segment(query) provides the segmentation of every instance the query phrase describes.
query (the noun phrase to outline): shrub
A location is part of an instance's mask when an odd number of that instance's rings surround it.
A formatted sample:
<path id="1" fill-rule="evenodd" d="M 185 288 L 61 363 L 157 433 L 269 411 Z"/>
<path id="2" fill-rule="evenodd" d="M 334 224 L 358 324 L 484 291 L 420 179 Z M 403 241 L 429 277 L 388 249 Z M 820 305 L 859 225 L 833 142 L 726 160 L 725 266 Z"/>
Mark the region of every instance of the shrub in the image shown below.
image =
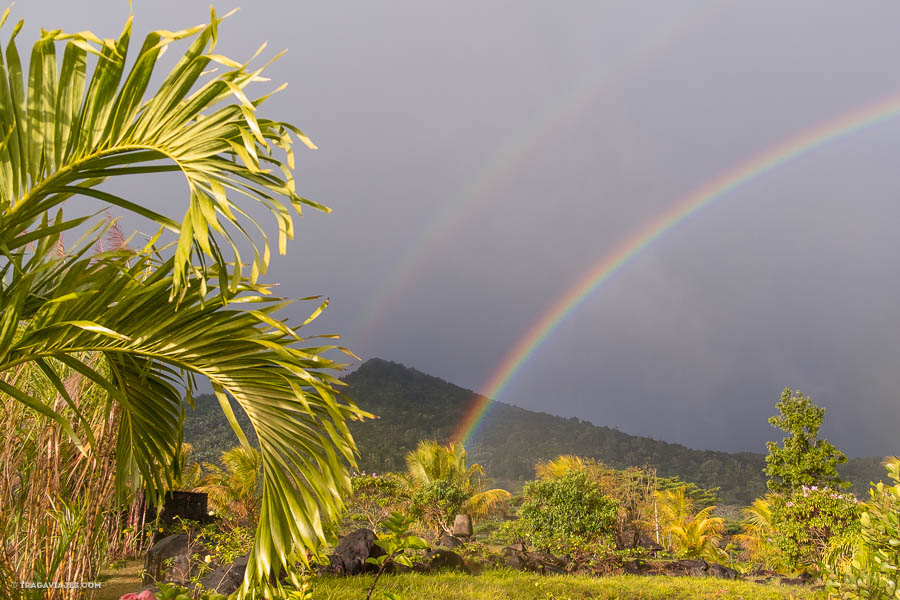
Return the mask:
<path id="1" fill-rule="evenodd" d="M 860 508 L 854 496 L 827 488 L 809 487 L 803 486 L 791 494 L 773 496 L 772 507 L 772 518 L 774 523 L 773 540 L 787 565 L 797 570 L 805 571 L 817 566 L 824 557 L 827 549 L 833 538 L 851 536 L 859 527 Z"/>
<path id="2" fill-rule="evenodd" d="M 437 480 L 423 485 L 416 490 L 411 502 L 412 514 L 426 526 L 438 532 L 452 533 L 446 524 L 452 521 L 455 515 L 459 513 L 470 496 L 464 487 L 458 483 L 448 480 Z"/>
<path id="3" fill-rule="evenodd" d="M 353 476 L 351 480 L 353 493 L 347 504 L 343 525 L 345 529 L 356 529 L 362 527 L 368 528 L 378 533 L 379 524 L 395 512 L 401 512 L 407 508 L 410 502 L 409 483 L 400 475 L 394 473 L 378 474 L 373 473 L 369 475 L 364 474 Z"/>
<path id="4" fill-rule="evenodd" d="M 897 483 L 891 486 L 880 482 L 870 490 L 870 501 L 865 505 L 859 521 L 859 533 L 850 559 L 833 559 L 828 566 L 827 587 L 831 593 L 842 598 L 862 598 L 874 600 L 897 599 L 900 588 L 900 458 L 891 458 L 886 463 L 889 477 Z"/>
<path id="5" fill-rule="evenodd" d="M 570 554 L 589 545 L 604 544 L 611 547 L 620 504 L 615 500 L 602 494 L 592 480 L 584 472 L 573 472 L 554 479 L 533 481 L 526 484 L 523 492 L 524 500 L 518 512 L 519 519 L 506 527 L 507 536 L 527 540 L 536 547 L 560 554 Z"/>

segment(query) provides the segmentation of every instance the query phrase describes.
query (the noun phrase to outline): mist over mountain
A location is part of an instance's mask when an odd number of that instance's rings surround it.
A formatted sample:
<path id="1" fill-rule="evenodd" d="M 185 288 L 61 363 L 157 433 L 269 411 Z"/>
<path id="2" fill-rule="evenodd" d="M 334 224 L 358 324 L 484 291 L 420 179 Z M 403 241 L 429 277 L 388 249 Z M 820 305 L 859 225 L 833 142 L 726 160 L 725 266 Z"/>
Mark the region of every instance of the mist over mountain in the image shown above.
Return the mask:
<path id="1" fill-rule="evenodd" d="M 676 476 L 703 487 L 719 487 L 721 502 L 731 504 L 747 504 L 765 493 L 764 454 L 745 452 L 735 453 L 691 449 L 686 446 L 634 435 L 574 418 L 565 418 L 525 409 L 501 402 L 494 402 L 467 447 L 471 461 L 483 464 L 488 475 L 507 485 L 534 478 L 534 463 L 563 454 L 572 454 L 599 459 L 613 467 L 653 465 L 661 476 Z M 449 442 L 460 424 L 480 398 L 474 392 L 395 362 L 371 358 L 345 378 L 347 396 L 379 418 L 349 424 L 361 453 L 359 468 L 368 472 L 404 471 L 404 457 L 422 438 Z M 186 418 L 185 440 L 194 446 L 194 459 L 214 461 L 220 451 L 236 444 L 237 440 L 221 413 L 218 401 L 212 396 L 200 396 Z M 870 481 L 883 479 L 884 473 L 880 457 L 852 459 L 840 468 L 842 477 L 852 482 L 854 491 L 864 493 Z M 249 431 L 249 421 L 237 407 L 239 422 Z"/>

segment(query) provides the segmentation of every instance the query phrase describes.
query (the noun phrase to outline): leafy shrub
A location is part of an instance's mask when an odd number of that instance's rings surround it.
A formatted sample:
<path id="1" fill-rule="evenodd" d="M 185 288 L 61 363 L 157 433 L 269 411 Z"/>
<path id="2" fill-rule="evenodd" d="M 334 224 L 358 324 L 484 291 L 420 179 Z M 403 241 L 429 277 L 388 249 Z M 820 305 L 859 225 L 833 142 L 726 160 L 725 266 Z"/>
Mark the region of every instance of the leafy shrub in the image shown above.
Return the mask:
<path id="1" fill-rule="evenodd" d="M 353 493 L 347 504 L 343 525 L 345 529 L 369 528 L 378 533 L 379 524 L 395 512 L 400 512 L 406 509 L 411 501 L 408 482 L 401 476 L 395 473 L 377 474 L 368 475 L 364 474 L 353 476 L 351 480 Z"/>
<path id="2" fill-rule="evenodd" d="M 854 496 L 827 488 L 803 486 L 789 495 L 774 495 L 772 503 L 772 519 L 774 523 L 773 540 L 786 564 L 795 569 L 805 571 L 817 566 L 824 557 L 827 549 L 833 538 L 853 535 L 859 528 L 860 508 Z"/>
<path id="3" fill-rule="evenodd" d="M 892 458 L 887 461 L 886 466 L 890 478 L 897 482 L 891 486 L 880 482 L 870 490 L 870 500 L 865 506 L 860 518 L 860 529 L 852 555 L 848 560 L 833 559 L 828 566 L 827 587 L 831 593 L 842 598 L 862 598 L 874 600 L 886 600 L 900 598 L 900 519 L 900 459 Z"/>
<path id="4" fill-rule="evenodd" d="M 620 504 L 615 500 L 602 494 L 592 480 L 584 472 L 573 472 L 554 479 L 530 481 L 523 490 L 524 500 L 518 512 L 519 520 L 508 523 L 505 529 L 508 538 L 525 539 L 538 548 L 561 554 L 570 554 L 590 545 L 605 544 L 611 548 Z"/>
<path id="5" fill-rule="evenodd" d="M 450 533 L 445 523 L 451 522 L 456 514 L 460 512 L 463 506 L 471 496 L 463 486 L 456 482 L 448 480 L 436 480 L 423 485 L 417 489 L 412 498 L 411 504 L 412 514 L 426 526 L 436 531 Z"/>

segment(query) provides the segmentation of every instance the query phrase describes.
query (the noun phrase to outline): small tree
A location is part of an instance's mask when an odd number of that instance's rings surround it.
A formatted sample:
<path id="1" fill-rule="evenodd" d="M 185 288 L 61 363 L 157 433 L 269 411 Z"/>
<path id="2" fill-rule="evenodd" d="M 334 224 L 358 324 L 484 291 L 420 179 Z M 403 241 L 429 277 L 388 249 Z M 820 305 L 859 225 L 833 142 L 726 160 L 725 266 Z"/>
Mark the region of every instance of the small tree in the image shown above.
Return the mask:
<path id="1" fill-rule="evenodd" d="M 845 488 L 850 486 L 840 480 L 835 465 L 847 462 L 847 457 L 827 440 L 818 438 L 818 431 L 824 418 L 825 408 L 817 406 L 799 391 L 793 392 L 786 387 L 776 407 L 780 414 L 769 419 L 769 423 L 791 435 L 783 439 L 781 448 L 776 442 L 767 442 L 768 454 L 764 471 L 768 478 L 767 486 L 774 493 L 789 493 L 803 486 Z"/>
<path id="2" fill-rule="evenodd" d="M 523 491 L 524 501 L 518 512 L 519 519 L 505 527 L 511 537 L 527 539 L 538 548 L 564 554 L 570 554 L 599 543 L 612 546 L 620 503 L 603 494 L 593 480 L 585 472 L 573 471 L 564 475 L 550 479 L 527 482 Z"/>

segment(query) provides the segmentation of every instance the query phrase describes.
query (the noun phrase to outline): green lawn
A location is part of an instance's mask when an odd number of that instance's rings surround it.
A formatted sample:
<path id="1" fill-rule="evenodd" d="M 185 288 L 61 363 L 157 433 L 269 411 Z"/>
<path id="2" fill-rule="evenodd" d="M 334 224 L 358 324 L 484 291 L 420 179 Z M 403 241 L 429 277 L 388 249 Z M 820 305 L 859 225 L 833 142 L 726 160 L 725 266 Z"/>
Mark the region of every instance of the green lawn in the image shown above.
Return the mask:
<path id="1" fill-rule="evenodd" d="M 382 591 L 399 592 L 404 600 L 636 600 L 826 600 L 825 592 L 814 592 L 807 588 L 775 585 L 761 585 L 745 582 L 703 578 L 692 578 L 620 576 L 598 577 L 570 576 L 543 576 L 513 571 L 488 571 L 480 576 L 456 574 L 406 574 L 381 577 L 373 599 L 382 600 Z M 342 578 L 330 577 L 317 578 L 312 581 L 314 600 L 364 600 L 366 592 L 372 581 L 372 576 Z"/>

